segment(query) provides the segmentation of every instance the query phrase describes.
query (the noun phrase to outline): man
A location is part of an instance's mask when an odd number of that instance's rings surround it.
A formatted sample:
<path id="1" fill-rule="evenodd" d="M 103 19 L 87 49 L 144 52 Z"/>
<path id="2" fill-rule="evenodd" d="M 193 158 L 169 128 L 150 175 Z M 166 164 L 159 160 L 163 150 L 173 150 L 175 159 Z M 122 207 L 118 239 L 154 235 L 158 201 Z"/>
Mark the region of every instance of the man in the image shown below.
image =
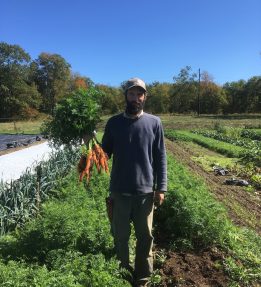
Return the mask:
<path id="1" fill-rule="evenodd" d="M 164 193 L 167 189 L 167 175 L 166 154 L 162 124 L 158 117 L 145 113 L 143 109 L 146 100 L 147 92 L 145 83 L 140 78 L 130 78 L 125 85 L 125 92 L 126 108 L 125 112 L 110 118 L 107 123 L 102 142 L 102 147 L 109 157 L 112 157 L 112 167 L 110 185 L 110 196 L 113 202 L 112 230 L 116 253 L 122 267 L 131 270 L 129 263 L 129 250 L 128 243 L 130 235 L 130 222 L 132 221 L 134 226 L 136 238 L 137 238 L 134 276 L 135 276 L 137 286 L 145 286 L 147 281 L 153 270 L 152 244 L 153 245 L 152 227 L 154 203 L 161 205 L 164 199 Z"/>

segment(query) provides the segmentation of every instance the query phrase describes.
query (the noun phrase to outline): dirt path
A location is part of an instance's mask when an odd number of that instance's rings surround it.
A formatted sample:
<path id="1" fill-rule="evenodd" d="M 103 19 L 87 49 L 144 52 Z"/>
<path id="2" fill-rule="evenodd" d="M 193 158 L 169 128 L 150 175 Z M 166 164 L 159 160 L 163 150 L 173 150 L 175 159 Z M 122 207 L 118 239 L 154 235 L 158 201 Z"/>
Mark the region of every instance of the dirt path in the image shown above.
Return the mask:
<path id="1" fill-rule="evenodd" d="M 166 140 L 166 146 L 169 152 L 171 152 L 178 161 L 186 165 L 189 169 L 193 173 L 203 178 L 213 195 L 227 207 L 229 215 L 233 222 L 237 225 L 247 227 L 254 229 L 257 233 L 261 234 L 261 200 L 260 193 L 250 193 L 245 191 L 243 187 L 235 186 L 229 186 L 224 184 L 225 179 L 231 178 L 231 175 L 227 176 L 217 176 L 213 173 L 207 172 L 190 158 L 194 155 L 192 151 L 186 148 L 177 142 L 171 142 L 170 140 Z"/>

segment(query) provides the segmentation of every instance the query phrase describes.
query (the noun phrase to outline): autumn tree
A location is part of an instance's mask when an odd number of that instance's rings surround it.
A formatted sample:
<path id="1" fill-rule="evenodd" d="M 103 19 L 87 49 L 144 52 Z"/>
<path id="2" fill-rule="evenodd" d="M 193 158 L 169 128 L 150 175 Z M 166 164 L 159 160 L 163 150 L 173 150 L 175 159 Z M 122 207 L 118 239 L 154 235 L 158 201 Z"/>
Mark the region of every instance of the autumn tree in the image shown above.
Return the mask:
<path id="1" fill-rule="evenodd" d="M 72 73 L 70 77 L 70 83 L 69 88 L 70 92 L 74 91 L 78 89 L 83 89 L 85 90 L 89 88 L 87 87 L 91 87 L 94 86 L 94 82 L 89 78 L 85 76 L 81 76 L 80 74 L 76 73 Z"/>

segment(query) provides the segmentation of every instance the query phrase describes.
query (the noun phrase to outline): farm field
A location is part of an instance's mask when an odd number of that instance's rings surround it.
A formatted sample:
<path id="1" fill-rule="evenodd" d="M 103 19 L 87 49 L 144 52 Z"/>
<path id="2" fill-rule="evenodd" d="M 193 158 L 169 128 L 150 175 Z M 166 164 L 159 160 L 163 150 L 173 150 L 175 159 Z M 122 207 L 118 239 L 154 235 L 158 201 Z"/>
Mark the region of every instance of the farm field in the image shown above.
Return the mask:
<path id="1" fill-rule="evenodd" d="M 181 127 L 169 118 L 165 119 L 166 127 L 177 127 L 175 128 L 166 128 L 166 137 L 173 140 L 166 142 L 168 148 L 174 155 L 176 159 L 184 164 L 194 173 L 204 179 L 210 190 L 218 200 L 226 206 L 233 221 L 237 224 L 255 229 L 260 235 L 261 227 L 261 175 L 260 170 L 261 166 L 261 135 L 260 122 L 252 121 L 249 119 L 243 118 L 234 119 L 229 122 L 225 121 L 223 126 L 220 122 L 213 122 L 211 126 L 203 122 L 201 127 L 195 129 L 194 127 L 185 129 L 178 129 Z M 247 180 L 250 184 L 248 187 L 228 185 L 224 182 L 232 178 Z M 216 166 L 220 166 L 228 170 L 228 174 L 221 176 L 216 174 L 212 168 Z"/>
<path id="2" fill-rule="evenodd" d="M 243 128 L 244 127 L 261 127 L 261 114 L 246 114 L 224 115 L 199 115 L 201 116 L 193 115 L 170 115 L 162 114 L 164 115 L 159 115 L 165 128 L 182 129 L 186 129 L 186 130 L 190 129 L 203 128 L 213 128 L 213 126 L 218 125 L 226 126 L 239 127 Z"/>
<path id="3" fill-rule="evenodd" d="M 210 117 L 206 117 L 205 121 L 201 118 L 194 117 L 190 124 L 186 118 L 170 117 L 163 116 L 162 121 L 165 128 L 165 135 L 172 140 L 166 140 L 166 145 L 168 150 L 175 158 L 179 162 L 186 166 L 191 173 L 204 180 L 210 192 L 218 202 L 221 202 L 226 208 L 229 217 L 235 225 L 254 230 L 260 237 L 261 229 L 261 196 L 260 184 L 261 180 L 260 167 L 260 153 L 261 149 L 260 142 L 260 118 L 253 119 L 249 118 L 239 117 L 232 119 L 223 118 L 214 120 Z M 206 254 L 199 256 L 193 257 L 189 265 L 184 257 L 175 255 L 171 262 L 179 262 L 187 268 L 193 270 L 193 262 L 198 262 L 199 258 L 206 258 Z M 251 183 L 251 187 L 233 186 L 224 184 L 225 179 L 238 178 L 247 180 Z M 218 176 L 214 174 L 213 166 L 222 166 L 230 171 L 228 175 L 222 176 Z M 187 283 L 183 286 L 190 286 L 188 283 L 191 277 L 187 277 Z M 220 136 L 222 133 L 231 135 L 229 136 Z M 177 270 L 180 268 L 173 263 Z M 244 157 L 243 162 L 238 159 Z M 202 266 L 207 265 L 206 261 Z"/>
<path id="4" fill-rule="evenodd" d="M 44 120 L 33 120 L 29 121 L 14 121 L 4 122 L 0 122 L 0 134 L 32 134 L 37 135 L 35 134 L 40 134 L 40 127 L 43 121 Z"/>
<path id="5" fill-rule="evenodd" d="M 217 139 L 211 138 L 192 132 L 196 129 L 221 131 L 237 136 L 247 126 L 248 136 L 258 136 L 260 129 L 260 117 L 248 118 L 226 119 L 225 125 L 217 119 L 201 117 L 195 125 L 194 117 L 184 116 L 161 116 L 167 138 L 169 191 L 164 205 L 155 211 L 155 272 L 150 281 L 150 286 L 259 286 L 261 279 L 260 265 L 261 261 L 260 216 L 261 212 L 260 191 L 260 169 L 258 157 L 250 157 L 246 152 L 248 148 L 225 142 L 221 150 Z M 37 209 L 37 196 L 33 202 L 27 202 L 26 197 L 18 197 L 24 199 L 24 210 L 19 213 L 16 205 L 16 214 L 11 212 L 6 218 L 6 227 L 0 239 L 0 283 L 4 286 L 131 286 L 124 278 L 124 274 L 118 270 L 117 262 L 113 256 L 112 243 L 104 201 L 107 193 L 108 176 L 94 174 L 89 186 L 78 183 L 78 177 L 75 171 L 75 161 L 74 156 L 66 167 L 57 169 L 63 171 L 56 182 L 53 174 L 49 180 L 52 184 L 42 181 L 42 187 L 47 186 L 44 190 L 40 210 Z M 224 181 L 232 176 L 250 181 L 252 185 L 247 187 L 225 185 Z M 220 165 L 228 169 L 230 173 L 224 176 L 214 175 L 212 165 Z M 25 191 L 31 199 L 35 191 L 30 192 L 29 187 Z M 24 227 L 13 232 L 15 225 Z M 238 161 L 241 156 L 245 157 L 245 162 Z M 250 147 L 258 151 L 259 145 Z M 26 210 L 26 203 L 30 209 L 30 215 Z M 102 132 L 104 122 L 99 126 Z M 251 165 L 252 160 L 257 164 Z"/>
<path id="6" fill-rule="evenodd" d="M 182 142 L 173 144 L 171 141 L 167 140 L 166 143 L 168 149 L 178 161 L 185 165 L 191 172 L 204 180 L 210 190 L 217 200 L 222 202 L 227 208 L 231 219 L 237 225 L 253 228 L 261 235 L 261 194 L 260 190 L 257 190 L 249 192 L 243 186 L 233 186 L 224 184 L 224 181 L 232 177 L 231 172 L 229 175 L 221 176 L 215 175 L 214 171 L 206 168 L 199 160 L 203 158 L 202 154 L 206 156 L 209 151 L 205 149 L 201 149 L 199 154 L 198 149 Z M 212 152 L 211 155 L 216 161 L 209 164 L 218 164 L 218 155 Z M 234 165 L 230 164 L 231 168 Z M 222 163 L 222 156 L 220 161 Z"/>

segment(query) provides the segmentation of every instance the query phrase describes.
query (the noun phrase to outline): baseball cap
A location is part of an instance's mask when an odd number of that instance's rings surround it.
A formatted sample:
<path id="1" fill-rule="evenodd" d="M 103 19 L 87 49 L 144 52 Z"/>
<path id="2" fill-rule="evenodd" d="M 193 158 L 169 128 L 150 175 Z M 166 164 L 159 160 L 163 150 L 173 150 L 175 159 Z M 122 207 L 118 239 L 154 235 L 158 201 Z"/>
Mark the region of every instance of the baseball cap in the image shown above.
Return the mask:
<path id="1" fill-rule="evenodd" d="M 129 89 L 133 87 L 141 87 L 146 93 L 147 89 L 146 91 L 146 86 L 144 81 L 138 78 L 132 78 L 128 80 L 127 79 L 125 86 L 125 92 Z"/>

